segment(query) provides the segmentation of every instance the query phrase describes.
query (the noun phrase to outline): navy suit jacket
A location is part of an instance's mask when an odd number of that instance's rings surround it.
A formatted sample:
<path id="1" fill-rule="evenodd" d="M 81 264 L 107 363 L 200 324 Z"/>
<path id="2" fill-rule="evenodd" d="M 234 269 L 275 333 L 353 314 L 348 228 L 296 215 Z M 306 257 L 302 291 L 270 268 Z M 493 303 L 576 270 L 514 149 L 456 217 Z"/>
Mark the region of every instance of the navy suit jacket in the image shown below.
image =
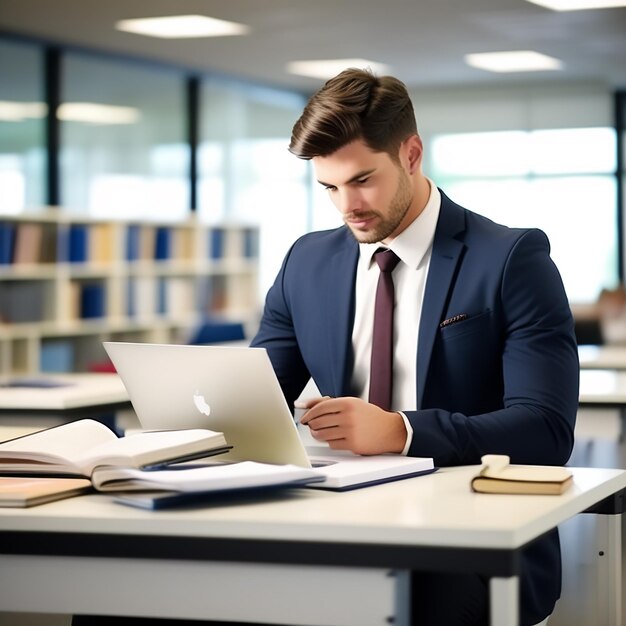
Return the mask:
<path id="1" fill-rule="evenodd" d="M 578 358 L 571 313 L 559 273 L 550 258 L 548 238 L 539 230 L 506 228 L 454 204 L 443 192 L 422 308 L 416 355 L 417 407 L 399 407 L 409 418 L 414 432 L 409 455 L 433 457 L 438 466 L 480 463 L 482 454 L 508 454 L 512 463 L 564 465 L 571 454 L 578 397 Z M 354 395 L 350 385 L 353 361 L 351 340 L 355 308 L 355 282 L 359 245 L 346 226 L 333 230 L 306 234 L 292 246 L 268 295 L 260 328 L 252 344 L 266 348 L 290 407 L 312 375 L 322 394 L 337 397 Z M 523 623 L 543 620 L 560 592 L 558 538 L 536 543 L 529 552 L 522 587 Z M 441 328 L 443 321 L 463 313 L 467 318 Z"/>

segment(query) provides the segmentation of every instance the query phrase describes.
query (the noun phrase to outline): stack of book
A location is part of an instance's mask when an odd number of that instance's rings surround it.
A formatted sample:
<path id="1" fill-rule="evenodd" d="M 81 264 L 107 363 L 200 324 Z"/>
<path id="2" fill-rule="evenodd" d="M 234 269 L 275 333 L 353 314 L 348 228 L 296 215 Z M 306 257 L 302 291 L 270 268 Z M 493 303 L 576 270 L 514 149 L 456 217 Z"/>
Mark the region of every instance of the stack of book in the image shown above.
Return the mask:
<path id="1" fill-rule="evenodd" d="M 315 470 L 286 465 L 272 465 L 253 462 L 233 463 L 211 463 L 209 458 L 230 450 L 223 433 L 204 429 L 141 432 L 120 438 L 104 424 L 86 418 L 13 439 L 0 444 L 0 506 L 29 506 L 80 494 L 90 490 L 112 493 L 143 492 L 140 498 L 120 498 L 124 503 L 151 508 L 159 508 L 193 500 L 201 500 L 217 493 L 293 486 L 323 479 Z M 188 463 L 200 458 L 204 460 L 200 466 Z"/>

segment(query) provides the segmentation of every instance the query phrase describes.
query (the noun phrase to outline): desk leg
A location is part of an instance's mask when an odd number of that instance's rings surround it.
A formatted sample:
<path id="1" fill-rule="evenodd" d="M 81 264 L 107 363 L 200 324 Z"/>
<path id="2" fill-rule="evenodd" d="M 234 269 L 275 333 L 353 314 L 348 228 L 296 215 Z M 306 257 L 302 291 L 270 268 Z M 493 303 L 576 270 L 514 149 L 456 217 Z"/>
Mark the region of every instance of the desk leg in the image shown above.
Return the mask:
<path id="1" fill-rule="evenodd" d="M 490 579 L 490 611 L 491 616 L 490 621 L 492 626 L 518 626 L 519 622 L 519 580 L 517 576 L 499 578 L 495 577 Z"/>
<path id="2" fill-rule="evenodd" d="M 393 626 L 409 626 L 411 622 L 411 572 L 406 570 L 397 570 L 390 573 L 390 575 L 395 577 L 396 581 L 395 588 L 395 613 L 393 619 Z"/>
<path id="3" fill-rule="evenodd" d="M 599 612 L 597 626 L 622 626 L 622 515 L 598 515 L 596 519 L 596 547 L 599 560 L 597 592 Z"/>

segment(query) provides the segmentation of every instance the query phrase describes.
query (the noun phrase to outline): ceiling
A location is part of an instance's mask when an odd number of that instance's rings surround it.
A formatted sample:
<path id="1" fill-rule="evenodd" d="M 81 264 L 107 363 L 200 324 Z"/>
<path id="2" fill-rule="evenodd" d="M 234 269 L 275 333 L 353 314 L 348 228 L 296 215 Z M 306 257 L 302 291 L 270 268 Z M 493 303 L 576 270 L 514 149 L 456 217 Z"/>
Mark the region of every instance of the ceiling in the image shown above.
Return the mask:
<path id="1" fill-rule="evenodd" d="M 595 80 L 613 87 L 626 88 L 626 8 L 589 11 L 554 12 L 521 0 L 0 0 L 0 31 L 36 37 L 48 41 L 161 61 L 199 71 L 223 73 L 267 84 L 311 92 L 320 86 L 319 80 L 291 75 L 284 69 L 287 61 L 332 58 L 364 58 L 389 65 L 391 72 L 412 87 L 540 81 Z M 246 36 L 177 40 L 166 40 L 115 31 L 114 24 L 119 19 L 179 14 L 201 14 L 246 24 L 253 30 Z M 467 66 L 462 59 L 465 53 L 531 49 L 560 59 L 565 67 L 559 71 L 508 74 L 494 74 Z"/>

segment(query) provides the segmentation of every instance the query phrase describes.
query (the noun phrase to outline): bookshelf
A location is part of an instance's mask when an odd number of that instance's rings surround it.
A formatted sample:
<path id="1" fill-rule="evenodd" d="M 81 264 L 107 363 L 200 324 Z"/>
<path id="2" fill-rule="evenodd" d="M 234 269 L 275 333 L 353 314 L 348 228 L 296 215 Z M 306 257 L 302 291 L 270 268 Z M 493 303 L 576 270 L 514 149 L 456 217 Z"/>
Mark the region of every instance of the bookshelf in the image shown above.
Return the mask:
<path id="1" fill-rule="evenodd" d="M 258 319 L 258 229 L 252 226 L 233 224 L 208 225 L 193 219 L 183 222 L 108 221 L 65 214 L 60 210 L 51 209 L 41 213 L 0 216 L 0 375 L 30 374 L 42 371 L 85 371 L 107 359 L 101 342 L 106 340 L 181 343 L 203 319 L 208 317 L 252 324 Z"/>

